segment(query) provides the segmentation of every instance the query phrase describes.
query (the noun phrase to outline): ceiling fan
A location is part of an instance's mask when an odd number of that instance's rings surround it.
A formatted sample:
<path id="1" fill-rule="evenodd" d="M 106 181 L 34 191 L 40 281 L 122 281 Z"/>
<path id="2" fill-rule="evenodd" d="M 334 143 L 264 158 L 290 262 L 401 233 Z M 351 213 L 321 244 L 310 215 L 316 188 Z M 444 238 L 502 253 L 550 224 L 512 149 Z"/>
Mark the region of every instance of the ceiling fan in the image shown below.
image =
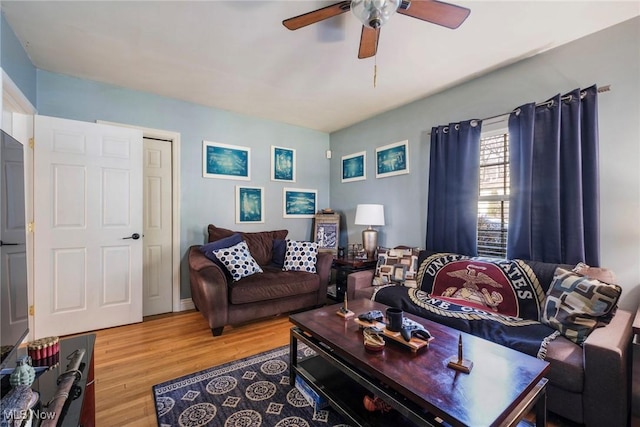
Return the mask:
<path id="1" fill-rule="evenodd" d="M 358 55 L 360 59 L 371 57 L 376 54 L 380 32 L 380 28 L 395 12 L 452 29 L 458 28 L 470 14 L 470 9 L 434 0 L 345 0 L 283 21 L 283 25 L 290 30 L 294 30 L 337 16 L 350 10 L 363 24 Z"/>

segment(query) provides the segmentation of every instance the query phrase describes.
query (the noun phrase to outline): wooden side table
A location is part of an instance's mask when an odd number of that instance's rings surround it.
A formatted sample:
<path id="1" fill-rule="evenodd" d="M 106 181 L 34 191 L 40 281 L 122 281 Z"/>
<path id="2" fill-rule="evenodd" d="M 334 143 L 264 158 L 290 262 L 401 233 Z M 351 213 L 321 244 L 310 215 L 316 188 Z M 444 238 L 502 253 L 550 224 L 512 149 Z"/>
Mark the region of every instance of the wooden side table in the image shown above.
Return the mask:
<path id="1" fill-rule="evenodd" d="M 337 258 L 333 260 L 332 268 L 335 269 L 336 275 L 336 301 L 343 301 L 347 288 L 347 276 L 352 273 L 358 271 L 375 269 L 377 264 L 377 259 L 364 259 L 346 258 Z"/>

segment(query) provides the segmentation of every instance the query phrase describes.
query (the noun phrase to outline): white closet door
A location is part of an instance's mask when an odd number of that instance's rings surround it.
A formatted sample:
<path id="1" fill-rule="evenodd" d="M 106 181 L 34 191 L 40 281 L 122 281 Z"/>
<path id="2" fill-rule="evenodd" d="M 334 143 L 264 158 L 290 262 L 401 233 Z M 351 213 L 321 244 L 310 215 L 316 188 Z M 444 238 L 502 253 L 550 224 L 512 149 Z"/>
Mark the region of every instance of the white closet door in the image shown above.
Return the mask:
<path id="1" fill-rule="evenodd" d="M 143 143 L 144 151 L 143 171 L 144 215 L 144 249 L 143 316 L 172 312 L 172 215 L 172 147 L 170 141 L 157 140 L 145 138 Z"/>

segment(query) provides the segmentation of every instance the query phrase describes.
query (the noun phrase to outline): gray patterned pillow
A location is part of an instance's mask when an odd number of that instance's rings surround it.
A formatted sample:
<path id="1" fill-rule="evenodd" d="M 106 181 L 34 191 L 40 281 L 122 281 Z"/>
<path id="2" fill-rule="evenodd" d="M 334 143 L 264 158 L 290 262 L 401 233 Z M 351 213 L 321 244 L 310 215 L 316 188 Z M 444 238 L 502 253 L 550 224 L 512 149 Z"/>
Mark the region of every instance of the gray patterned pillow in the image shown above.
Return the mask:
<path id="1" fill-rule="evenodd" d="M 250 276 L 255 273 L 262 273 L 263 271 L 251 255 L 247 246 L 246 242 L 243 241 L 231 247 L 218 249 L 211 252 L 220 260 L 231 274 L 233 281 L 237 281 L 244 277 Z"/>
<path id="2" fill-rule="evenodd" d="M 399 247 L 391 249 L 379 247 L 377 251 L 377 264 L 373 279 L 372 285 L 375 286 L 385 285 L 398 280 L 396 269 L 401 267 L 404 272 L 401 282 L 403 286 L 417 288 L 416 278 L 418 267 L 417 263 L 420 250 L 419 248 Z"/>
<path id="3" fill-rule="evenodd" d="M 555 328 L 570 340 L 578 344 L 582 345 L 589 334 L 598 327 L 608 323 L 609 317 L 614 311 L 622 291 L 620 286 L 605 283 L 561 268 L 557 268 L 552 282 L 545 299 L 541 322 Z"/>
<path id="4" fill-rule="evenodd" d="M 315 242 L 301 241 L 287 240 L 287 247 L 283 269 L 285 271 L 305 271 L 311 273 L 316 273 L 316 263 L 318 251 L 318 244 Z"/>

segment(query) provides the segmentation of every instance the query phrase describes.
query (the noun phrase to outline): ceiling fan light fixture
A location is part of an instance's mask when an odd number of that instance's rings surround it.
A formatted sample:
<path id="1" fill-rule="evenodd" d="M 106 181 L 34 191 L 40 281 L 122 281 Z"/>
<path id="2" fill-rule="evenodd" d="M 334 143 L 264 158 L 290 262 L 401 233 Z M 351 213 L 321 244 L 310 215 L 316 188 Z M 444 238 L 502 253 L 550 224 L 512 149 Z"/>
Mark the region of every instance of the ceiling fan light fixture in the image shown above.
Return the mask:
<path id="1" fill-rule="evenodd" d="M 385 24 L 398 8 L 402 0 L 352 0 L 351 5 L 351 10 L 354 16 L 365 26 L 376 29 Z"/>

